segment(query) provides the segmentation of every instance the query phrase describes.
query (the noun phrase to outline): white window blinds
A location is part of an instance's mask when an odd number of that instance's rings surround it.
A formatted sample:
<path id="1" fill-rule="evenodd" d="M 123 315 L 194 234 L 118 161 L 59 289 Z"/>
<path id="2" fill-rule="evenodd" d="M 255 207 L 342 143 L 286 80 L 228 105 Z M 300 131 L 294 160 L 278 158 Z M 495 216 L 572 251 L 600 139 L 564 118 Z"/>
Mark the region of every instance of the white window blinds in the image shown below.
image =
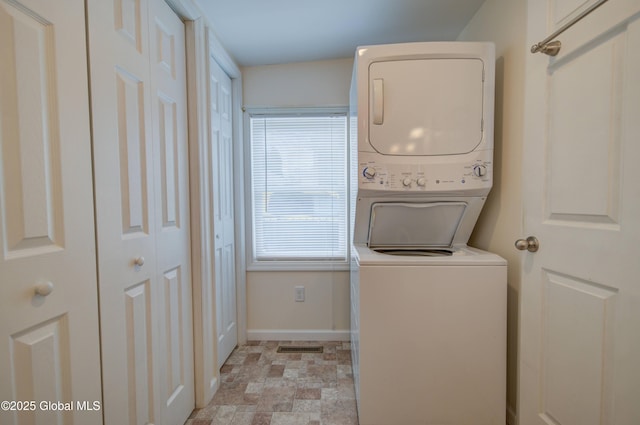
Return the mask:
<path id="1" fill-rule="evenodd" d="M 348 248 L 347 205 L 347 113 L 333 114 L 314 113 L 297 115 L 250 115 L 251 156 L 251 179 L 253 219 L 253 261 L 346 261 Z"/>

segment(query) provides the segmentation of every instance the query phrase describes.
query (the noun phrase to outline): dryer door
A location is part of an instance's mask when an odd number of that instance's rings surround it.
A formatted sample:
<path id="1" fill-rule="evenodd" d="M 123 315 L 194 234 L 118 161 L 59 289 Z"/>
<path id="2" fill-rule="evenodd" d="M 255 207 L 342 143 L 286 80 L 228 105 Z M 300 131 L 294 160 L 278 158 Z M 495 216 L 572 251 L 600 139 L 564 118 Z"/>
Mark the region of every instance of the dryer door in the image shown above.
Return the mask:
<path id="1" fill-rule="evenodd" d="M 369 144 L 380 154 L 412 156 L 464 154 L 472 151 L 482 142 L 483 112 L 483 63 L 481 59 L 447 58 L 385 61 L 372 63 L 369 68 Z"/>

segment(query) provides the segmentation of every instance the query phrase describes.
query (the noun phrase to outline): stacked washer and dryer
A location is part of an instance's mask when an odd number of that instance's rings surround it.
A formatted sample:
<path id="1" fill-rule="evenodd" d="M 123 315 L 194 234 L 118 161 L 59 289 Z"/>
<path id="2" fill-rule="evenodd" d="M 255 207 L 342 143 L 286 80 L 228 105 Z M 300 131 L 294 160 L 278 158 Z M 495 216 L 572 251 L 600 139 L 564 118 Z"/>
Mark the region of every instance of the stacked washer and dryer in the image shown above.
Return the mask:
<path id="1" fill-rule="evenodd" d="M 352 154 L 357 154 L 357 187 L 351 259 L 351 321 L 352 361 L 360 425 L 501 425 L 505 423 L 506 365 L 506 261 L 497 255 L 466 246 L 493 182 L 494 47 L 491 43 L 413 43 L 359 47 L 356 52 L 350 99 Z"/>

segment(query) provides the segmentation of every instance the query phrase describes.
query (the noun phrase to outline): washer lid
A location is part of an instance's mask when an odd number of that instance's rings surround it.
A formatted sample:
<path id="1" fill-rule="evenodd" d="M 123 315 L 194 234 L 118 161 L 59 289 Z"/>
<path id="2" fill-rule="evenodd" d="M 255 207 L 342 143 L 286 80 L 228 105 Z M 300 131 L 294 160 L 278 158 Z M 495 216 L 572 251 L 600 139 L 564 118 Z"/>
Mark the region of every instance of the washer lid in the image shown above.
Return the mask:
<path id="1" fill-rule="evenodd" d="M 369 248 L 446 248 L 451 247 L 467 207 L 467 202 L 437 202 L 415 203 L 379 202 L 372 204 L 371 208 L 368 244 Z"/>

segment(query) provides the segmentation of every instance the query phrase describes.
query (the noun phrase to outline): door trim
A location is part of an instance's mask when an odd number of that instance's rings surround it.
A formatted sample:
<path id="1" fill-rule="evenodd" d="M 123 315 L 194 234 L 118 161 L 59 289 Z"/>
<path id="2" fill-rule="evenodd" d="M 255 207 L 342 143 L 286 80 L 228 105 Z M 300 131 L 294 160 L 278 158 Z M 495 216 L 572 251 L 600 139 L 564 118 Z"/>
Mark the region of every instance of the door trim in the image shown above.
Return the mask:
<path id="1" fill-rule="evenodd" d="M 216 60 L 230 77 L 232 82 L 234 166 L 234 193 L 241 193 L 244 186 L 242 138 L 242 79 L 240 70 L 213 32 L 204 14 L 194 0 L 165 0 L 186 23 L 187 69 L 190 170 L 191 241 L 194 331 L 195 400 L 197 408 L 205 407 L 212 399 L 219 385 L 219 370 L 214 366 L 217 362 L 217 348 L 215 303 L 208 302 L 213 299 L 208 284 L 213 282 L 213 265 L 207 260 L 213 249 L 210 236 L 212 225 L 209 221 L 209 200 L 210 192 L 206 182 L 207 169 L 204 160 L 207 156 L 208 126 L 207 110 L 208 62 L 210 57 Z M 244 224 L 244 197 L 234 196 L 236 263 L 236 288 L 238 344 L 246 343 L 246 278 Z"/>

